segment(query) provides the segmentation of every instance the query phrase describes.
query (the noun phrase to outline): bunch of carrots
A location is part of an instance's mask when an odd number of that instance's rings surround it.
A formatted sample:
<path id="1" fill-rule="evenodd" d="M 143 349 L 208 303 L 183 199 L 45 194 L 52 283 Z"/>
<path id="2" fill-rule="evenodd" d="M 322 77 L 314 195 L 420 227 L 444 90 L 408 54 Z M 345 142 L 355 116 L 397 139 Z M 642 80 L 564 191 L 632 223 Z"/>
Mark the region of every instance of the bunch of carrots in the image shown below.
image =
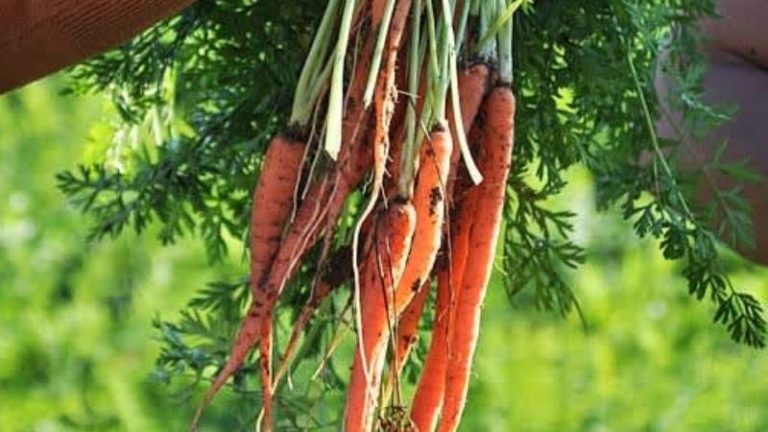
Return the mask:
<path id="1" fill-rule="evenodd" d="M 260 429 L 272 431 L 274 420 L 273 397 L 292 360 L 303 331 L 321 304 L 338 287 L 349 280 L 357 340 L 348 386 L 344 423 L 345 431 L 393 430 L 456 431 L 466 399 L 471 362 L 478 336 L 481 307 L 491 273 L 513 149 L 515 99 L 512 90 L 512 16 L 523 0 L 329 0 L 298 82 L 289 126 L 269 144 L 254 193 L 250 232 L 251 301 L 226 362 L 201 402 L 190 429 L 195 430 L 207 404 L 257 347 L 263 398 Z M 319 251 L 319 263 L 309 296 L 277 365 L 273 365 L 274 311 L 279 298 L 310 250 Z M 400 375 L 418 332 L 418 327 L 433 285 L 437 289 L 431 341 L 418 385 L 409 405 L 399 390 Z M 354 230 L 348 234 L 338 232 L 349 196 L 360 189 L 368 198 L 357 211 Z M 389 399 L 400 406 L 410 405 L 410 412 L 396 425 L 375 421 Z M 335 271 L 323 271 L 331 261 Z"/>

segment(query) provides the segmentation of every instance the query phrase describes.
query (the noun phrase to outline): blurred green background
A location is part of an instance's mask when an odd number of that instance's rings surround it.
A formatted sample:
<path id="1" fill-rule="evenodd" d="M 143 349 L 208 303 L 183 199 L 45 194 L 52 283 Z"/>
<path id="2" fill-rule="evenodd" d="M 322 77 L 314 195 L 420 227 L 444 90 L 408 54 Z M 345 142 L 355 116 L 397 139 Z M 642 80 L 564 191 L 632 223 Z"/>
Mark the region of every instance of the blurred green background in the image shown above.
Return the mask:
<path id="1" fill-rule="evenodd" d="M 164 248 L 151 235 L 123 237 L 96 243 L 87 241 L 88 220 L 69 207 L 55 186 L 55 173 L 89 159 L 104 146 L 113 126 L 111 107 L 102 97 L 62 97 L 63 78 L 54 77 L 0 97 L 0 431 L 53 431 L 86 430 L 164 431 L 185 429 L 196 399 L 182 398 L 152 378 L 153 363 L 160 347 L 151 324 L 154 318 L 172 319 L 205 281 L 238 278 L 245 270 L 236 250 L 231 261 L 215 267 L 208 266 L 202 246 L 194 240 Z M 584 327 L 575 315 L 564 319 L 529 308 L 522 300 L 511 306 L 497 277 L 486 301 L 481 337 L 462 431 L 768 431 L 768 359 L 764 353 L 733 344 L 723 330 L 711 324 L 712 306 L 691 300 L 675 265 L 663 260 L 652 242 L 637 240 L 615 215 L 595 215 L 590 179 L 579 170 L 572 172 L 573 186 L 558 205 L 578 211 L 577 241 L 588 248 L 589 262 L 571 277 L 587 322 Z M 768 299 L 768 271 L 730 259 L 735 283 Z M 228 430 L 223 419 L 232 400 L 225 396 L 216 401 L 207 430 Z"/>

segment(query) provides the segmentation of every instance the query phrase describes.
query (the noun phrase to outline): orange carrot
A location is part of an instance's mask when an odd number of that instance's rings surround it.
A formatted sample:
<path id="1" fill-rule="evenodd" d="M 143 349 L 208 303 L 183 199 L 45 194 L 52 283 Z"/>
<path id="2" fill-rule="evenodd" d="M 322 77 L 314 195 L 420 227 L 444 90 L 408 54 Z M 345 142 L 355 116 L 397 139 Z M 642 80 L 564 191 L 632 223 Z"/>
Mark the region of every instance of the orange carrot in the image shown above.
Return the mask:
<path id="1" fill-rule="evenodd" d="M 294 219 L 279 248 L 267 278 L 259 285 L 260 289 L 265 291 L 265 303 L 256 304 L 259 314 L 272 309 L 285 285 L 295 269 L 303 253 L 314 243 L 321 218 L 327 209 L 325 199 L 328 195 L 331 186 L 329 178 L 325 177 L 318 182 L 313 184 L 300 206 Z"/>
<path id="2" fill-rule="evenodd" d="M 510 168 L 514 134 L 515 97 L 508 86 L 498 86 L 491 91 L 486 102 L 486 133 L 481 145 L 480 163 L 485 179 L 479 186 L 480 191 L 471 231 L 469 250 L 472 255 L 473 266 L 465 266 L 451 335 L 449 367 L 447 371 L 445 396 L 440 427 L 441 432 L 457 430 L 466 399 L 471 362 L 476 345 L 479 329 L 481 308 L 492 269 L 498 234 L 501 223 L 507 177 Z"/>
<path id="3" fill-rule="evenodd" d="M 440 246 L 444 212 L 443 193 L 444 183 L 447 177 L 452 146 L 448 132 L 437 128 L 424 143 L 420 152 L 421 166 L 417 175 L 413 205 L 416 216 L 416 227 L 413 237 L 411 251 L 402 273 L 402 277 L 393 278 L 396 287 L 391 293 L 387 290 L 387 297 L 380 299 L 382 306 L 386 306 L 379 319 L 372 319 L 367 311 L 370 295 L 363 298 L 363 311 L 364 321 L 363 342 L 370 356 L 366 356 L 366 364 L 370 365 L 371 381 L 368 385 L 369 393 L 378 391 L 386 349 L 386 343 L 390 333 L 391 322 L 399 317 L 428 278 Z M 366 404 L 362 414 L 364 420 L 369 421 L 365 416 L 370 415 L 373 408 Z M 357 383 L 353 378 L 350 384 L 350 390 Z"/>
<path id="4" fill-rule="evenodd" d="M 255 318 L 260 329 L 260 335 L 256 337 L 260 344 L 260 373 L 262 380 L 262 397 L 264 414 L 262 428 L 268 431 L 272 429 L 272 380 L 271 376 L 272 362 L 272 336 L 273 310 L 287 282 L 295 270 L 303 255 L 315 241 L 324 213 L 327 209 L 323 200 L 330 182 L 322 180 L 320 187 L 321 191 L 316 195 L 308 195 L 303 204 L 309 202 L 307 206 L 301 205 L 291 228 L 281 244 L 267 280 L 260 285 L 260 290 L 264 291 L 264 303 L 256 303 Z"/>
<path id="5" fill-rule="evenodd" d="M 203 411 L 226 382 L 236 371 L 250 353 L 252 348 L 261 335 L 261 322 L 266 305 L 276 300 L 277 295 L 268 291 L 254 297 L 235 337 L 233 345 L 226 364 L 218 373 L 199 406 L 193 419 L 190 430 L 196 430 L 198 424 Z M 311 229 L 310 222 L 316 219 L 323 205 L 322 198 L 325 194 L 329 185 L 328 182 L 319 182 L 314 185 L 299 209 L 289 231 L 281 244 L 277 255 L 273 261 L 273 266 L 269 276 L 275 273 L 275 268 L 284 275 L 287 271 L 285 268 L 297 264 L 290 259 L 292 253 L 300 246 L 299 242 L 306 241 L 306 233 Z M 261 284 L 258 290 L 263 290 L 265 285 Z M 265 300 L 257 300 L 263 296 Z M 291 239 L 290 243 L 285 239 Z"/>
<path id="6" fill-rule="evenodd" d="M 385 357 L 380 351 L 378 344 L 371 344 L 366 338 L 374 338 L 374 343 L 379 336 L 366 328 L 377 329 L 382 322 L 386 324 L 389 317 L 389 308 L 383 308 L 387 303 L 381 303 L 382 308 L 373 315 L 365 317 L 366 325 L 360 317 L 363 313 L 361 299 L 363 295 L 362 282 L 357 265 L 357 257 L 360 233 L 363 223 L 373 211 L 381 191 L 388 153 L 390 124 L 393 113 L 396 94 L 393 91 L 398 52 L 411 6 L 411 0 L 403 0 L 396 3 L 390 24 L 381 69 L 378 74 L 373 96 L 375 120 L 373 131 L 373 177 L 370 197 L 362 212 L 353 234 L 353 269 L 355 273 L 355 320 L 360 330 L 358 345 L 347 401 L 347 412 L 345 422 L 347 431 L 369 430 L 375 409 L 375 400 L 380 380 L 378 374 L 369 377 L 368 370 L 380 371 Z M 390 290 L 370 295 L 385 297 L 397 283 L 409 250 L 405 250 L 402 257 L 393 252 L 385 255 L 377 254 L 390 259 L 398 259 L 388 266 L 390 274 L 385 276 L 389 282 L 381 281 L 382 287 Z M 395 203 L 400 207 L 407 207 L 413 211 L 411 203 Z M 394 242 L 405 241 L 410 249 L 410 237 L 406 241 L 398 238 Z M 411 231 L 411 235 L 414 222 L 409 220 Z M 374 272 L 370 265 L 368 272 Z"/>
<path id="7" fill-rule="evenodd" d="M 386 345 L 379 343 L 382 329 L 386 329 L 389 318 L 389 300 L 404 269 L 406 259 L 411 248 L 411 240 L 414 232 L 416 215 L 412 204 L 405 201 L 390 202 L 390 207 L 380 214 L 371 232 L 374 237 L 374 246 L 367 256 L 361 268 L 362 326 L 359 330 L 362 336 L 364 360 L 361 356 L 360 350 L 356 350 L 347 395 L 345 417 L 345 432 L 369 431 L 371 427 L 378 393 L 379 376 L 371 376 L 370 381 L 366 378 L 362 362 L 366 362 L 372 371 L 381 371 L 381 364 L 385 357 L 382 352 Z"/>
<path id="8" fill-rule="evenodd" d="M 355 57 L 356 61 L 347 92 L 344 115 L 342 122 L 342 140 L 339 160 L 341 164 L 351 163 L 357 145 L 360 141 L 359 137 L 361 126 L 366 125 L 370 110 L 366 109 L 363 100 L 368 72 L 371 67 L 372 57 L 376 39 L 374 34 L 370 34 L 366 39 L 359 54 Z"/>
<path id="9" fill-rule="evenodd" d="M 261 370 L 264 408 L 271 408 L 272 393 L 271 360 L 272 325 L 271 312 L 300 259 L 308 251 L 322 231 L 326 231 L 326 240 L 321 254 L 320 263 L 324 261 L 330 247 L 331 237 L 331 230 L 343 208 L 347 196 L 362 179 L 370 163 L 359 137 L 360 128 L 369 114 L 362 101 L 367 73 L 371 63 L 371 54 L 376 38 L 370 35 L 357 59 L 352 80 L 349 86 L 345 112 L 342 127 L 342 141 L 339 160 L 331 174 L 322 180 L 331 186 L 318 202 L 324 204 L 321 212 L 316 212 L 306 228 L 301 226 L 297 237 L 286 237 L 285 244 L 298 237 L 298 247 L 286 248 L 283 257 L 279 252 L 276 264 L 281 258 L 285 258 L 287 265 L 283 267 L 275 266 L 270 273 L 270 279 L 264 287 L 271 295 L 259 314 L 266 317 L 261 327 L 260 352 L 267 360 L 260 363 Z M 270 422 L 269 412 L 265 409 L 264 423 Z"/>
<path id="10" fill-rule="evenodd" d="M 264 279 L 266 271 L 277 253 L 283 229 L 293 207 L 294 195 L 301 171 L 300 167 L 304 158 L 304 146 L 299 140 L 295 140 L 283 134 L 272 142 L 267 150 L 264 167 L 253 197 L 253 209 L 251 219 L 251 275 L 250 284 L 255 303 L 266 302 L 265 292 L 257 288 L 259 283 Z M 267 415 L 272 412 L 266 406 Z"/>
<path id="11" fill-rule="evenodd" d="M 250 280 L 251 290 L 256 294 L 256 288 L 274 258 L 279 246 L 284 227 L 292 209 L 296 187 L 300 176 L 305 148 L 303 140 L 297 138 L 295 133 L 287 132 L 273 138 L 266 152 L 263 168 L 253 195 L 250 232 L 251 271 Z"/>
<path id="12" fill-rule="evenodd" d="M 362 214 L 364 219 L 372 211 L 382 185 L 385 171 L 389 148 L 389 132 L 394 111 L 396 95 L 394 89 L 398 52 L 404 32 L 406 22 L 410 8 L 411 0 L 404 0 L 398 2 L 393 14 L 388 35 L 381 68 L 374 91 L 374 108 L 375 120 L 373 140 L 373 181 L 371 199 Z M 384 8 L 384 2 L 374 0 L 371 5 L 374 22 L 376 18 L 377 8 Z M 355 237 L 360 232 L 357 228 Z"/>
<path id="13" fill-rule="evenodd" d="M 265 309 L 273 307 L 281 292 L 285 282 L 289 279 L 299 260 L 313 244 L 320 232 L 331 227 L 330 218 L 334 224 L 343 207 L 346 197 L 362 178 L 370 165 L 370 157 L 365 150 L 360 133 L 361 126 L 365 124 L 369 114 L 362 102 L 367 72 L 370 67 L 370 58 L 376 38 L 371 35 L 367 39 L 360 54 L 349 86 L 342 129 L 342 140 L 339 159 L 332 172 L 319 180 L 321 193 L 316 190 L 307 194 L 308 198 L 315 194 L 314 199 L 308 199 L 309 205 L 301 204 L 299 214 L 304 207 L 312 207 L 306 209 L 306 215 L 313 215 L 299 225 L 298 216 L 280 247 L 268 280 L 264 285 L 267 290 L 274 289 Z M 287 264 L 284 268 L 277 265 L 283 258 Z"/>
<path id="14" fill-rule="evenodd" d="M 370 65 L 370 58 L 361 58 L 355 68 L 356 74 L 348 92 L 350 96 L 347 102 L 347 112 L 343 121 L 342 153 L 343 159 L 332 176 L 332 188 L 329 192 L 329 198 L 323 198 L 324 204 L 321 216 L 313 221 L 310 227 L 303 236 L 306 240 L 301 243 L 301 247 L 291 251 L 287 256 L 292 264 L 285 269 L 271 270 L 275 277 L 269 276 L 273 283 L 268 282 L 264 288 L 274 295 L 267 303 L 264 309 L 265 319 L 261 329 L 260 350 L 266 361 L 262 360 L 261 365 L 263 396 L 265 411 L 265 424 L 271 420 L 270 413 L 265 409 L 271 407 L 272 390 L 271 367 L 271 347 L 272 321 L 269 317 L 285 284 L 292 273 L 298 261 L 314 242 L 316 236 L 325 228 L 327 234 L 320 262 L 325 260 L 330 244 L 330 231 L 342 209 L 346 197 L 362 178 L 371 159 L 358 147 L 364 147 L 357 139 L 360 127 L 369 113 L 361 103 L 365 84 L 364 75 Z M 372 47 L 373 38 L 369 38 L 364 51 Z M 276 263 L 281 258 L 279 254 Z"/>
<path id="15" fill-rule="evenodd" d="M 442 403 L 444 393 L 445 377 L 448 361 L 449 304 L 452 296 L 449 263 L 446 254 L 440 261 L 437 271 L 437 296 L 435 307 L 434 322 L 430 344 L 425 361 L 413 400 L 410 416 L 416 431 L 431 432 L 435 428 Z"/>
<path id="16" fill-rule="evenodd" d="M 256 335 L 258 324 L 254 319 L 255 306 L 264 301 L 263 293 L 258 289 L 259 282 L 263 279 L 277 252 L 285 224 L 293 207 L 294 195 L 299 178 L 304 157 L 305 146 L 295 130 L 289 130 L 273 138 L 267 150 L 262 170 L 253 194 L 253 205 L 251 217 L 250 237 L 251 264 L 250 285 L 253 298 L 249 312 L 238 333 L 237 341 L 233 347 L 233 355 L 219 375 L 199 406 L 190 429 L 195 429 L 203 411 L 227 379 L 237 368 L 250 351 L 252 343 L 243 343 L 249 335 Z"/>
<path id="17" fill-rule="evenodd" d="M 405 270 L 394 294 L 394 306 L 395 316 L 399 316 L 428 278 L 440 248 L 445 208 L 444 204 L 445 184 L 447 179 L 452 148 L 451 135 L 446 131 L 437 127 L 422 145 L 420 152 L 420 167 L 417 175 L 413 201 L 417 213 L 416 228 L 413 243 L 413 249 L 407 263 Z"/>
<path id="18" fill-rule="evenodd" d="M 446 370 L 449 360 L 448 354 L 449 340 L 455 318 L 457 291 L 460 286 L 469 253 L 469 247 L 472 224 L 478 200 L 479 187 L 473 185 L 467 174 L 457 176 L 457 186 L 453 193 L 453 209 L 449 235 L 450 241 L 445 245 L 437 272 L 438 290 L 432 338 L 418 386 L 413 401 L 411 411 L 411 419 L 418 431 L 434 431 L 444 398 L 446 378 Z M 468 138 L 470 146 L 475 150 L 484 136 L 484 114 L 481 110 L 476 117 Z"/>
<path id="19" fill-rule="evenodd" d="M 471 231 L 475 213 L 478 204 L 479 187 L 472 184 L 468 175 L 459 175 L 456 182 L 457 186 L 454 191 L 453 201 L 454 209 L 451 220 L 450 244 L 448 249 L 450 260 L 450 284 L 454 293 L 460 288 L 466 263 L 469 255 L 469 247 Z M 472 148 L 477 148 L 484 138 L 485 134 L 484 110 L 478 113 L 467 140 Z M 450 297 L 449 334 L 452 330 L 457 299 L 455 295 Z"/>
<path id="20" fill-rule="evenodd" d="M 315 181 L 307 195 L 308 199 L 301 203 L 298 213 L 305 215 L 307 219 L 301 220 L 297 217 L 280 247 L 276 261 L 285 259 L 287 266 L 273 266 L 269 275 L 271 281 L 265 281 L 264 285 L 272 284 L 274 289 L 279 289 L 278 293 L 270 296 L 273 302 L 268 302 L 267 309 L 276 302 L 283 285 L 290 277 L 298 261 L 314 243 L 321 231 L 331 228 L 340 214 L 347 196 L 363 178 L 371 163 L 371 158 L 365 147 L 360 131 L 370 113 L 363 105 L 362 101 L 365 84 L 365 77 L 370 66 L 370 59 L 375 41 L 375 37 L 368 37 L 358 57 L 348 91 L 342 129 L 342 140 L 339 159 L 332 169 L 331 173 Z"/>

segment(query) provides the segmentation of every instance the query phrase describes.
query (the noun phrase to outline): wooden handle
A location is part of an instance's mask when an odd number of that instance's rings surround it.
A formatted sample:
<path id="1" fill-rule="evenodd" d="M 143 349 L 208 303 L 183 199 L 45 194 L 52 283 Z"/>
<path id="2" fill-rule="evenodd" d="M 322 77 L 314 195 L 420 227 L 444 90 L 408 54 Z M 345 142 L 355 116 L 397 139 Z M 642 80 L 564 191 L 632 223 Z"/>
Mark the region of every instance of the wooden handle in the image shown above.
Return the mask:
<path id="1" fill-rule="evenodd" d="M 155 23 L 176 13 L 195 0 L 0 0 L 0 94 L 120 44 Z"/>

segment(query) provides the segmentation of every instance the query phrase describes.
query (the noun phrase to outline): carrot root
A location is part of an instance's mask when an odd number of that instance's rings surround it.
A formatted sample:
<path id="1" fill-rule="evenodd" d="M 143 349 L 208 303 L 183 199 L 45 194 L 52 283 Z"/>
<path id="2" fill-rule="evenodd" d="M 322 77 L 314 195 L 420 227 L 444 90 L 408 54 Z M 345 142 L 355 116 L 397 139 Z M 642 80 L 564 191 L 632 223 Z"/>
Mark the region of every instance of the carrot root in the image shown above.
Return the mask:
<path id="1" fill-rule="evenodd" d="M 362 350 L 356 350 L 346 399 L 345 428 L 347 432 L 367 431 L 371 429 L 380 379 L 380 372 L 371 374 L 367 376 L 363 367 L 363 362 L 369 365 L 372 371 L 381 371 L 385 357 L 386 340 L 384 336 L 391 318 L 390 302 L 392 294 L 405 266 L 405 262 L 411 247 L 411 240 L 414 231 L 416 214 L 412 204 L 405 202 L 394 202 L 381 216 L 372 231 L 375 239 L 373 248 L 368 254 L 361 268 L 362 325 L 358 339 L 362 339 Z"/>
<path id="2" fill-rule="evenodd" d="M 441 432 L 455 431 L 458 427 L 466 400 L 470 368 L 478 337 L 481 307 L 491 273 L 499 229 L 501 224 L 507 176 L 511 165 L 514 131 L 515 100 L 511 88 L 499 85 L 491 91 L 485 104 L 486 126 L 485 137 L 481 142 L 480 159 L 485 181 L 477 187 L 479 191 L 478 203 L 473 220 L 469 246 L 472 256 L 473 266 L 465 266 L 460 287 L 451 336 L 450 364 L 447 371 L 445 396 L 440 427 Z"/>

